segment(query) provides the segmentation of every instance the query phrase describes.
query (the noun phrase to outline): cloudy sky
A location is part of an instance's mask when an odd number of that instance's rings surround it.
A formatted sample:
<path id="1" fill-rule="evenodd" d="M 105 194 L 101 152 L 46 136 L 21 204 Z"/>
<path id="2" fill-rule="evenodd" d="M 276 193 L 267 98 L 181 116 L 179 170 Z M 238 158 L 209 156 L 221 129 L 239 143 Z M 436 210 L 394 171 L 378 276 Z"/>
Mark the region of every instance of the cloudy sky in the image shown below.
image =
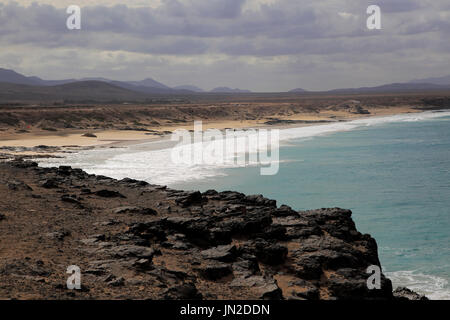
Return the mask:
<path id="1" fill-rule="evenodd" d="M 99 76 L 122 80 L 137 80 L 151 77 L 170 86 L 189 84 L 208 89 L 219 86 L 237 87 L 257 91 L 284 91 L 299 87 L 311 90 L 321 90 L 346 87 L 368 86 L 450 74 L 450 0 L 179 0 L 46 0 L 40 1 L 20 0 L 12 1 L 0 0 L 0 67 L 12 69 L 27 75 L 35 75 L 45 79 L 57 79 Z M 67 7 L 72 4 L 81 6 L 82 30 L 68 30 L 66 26 Z M 382 30 L 368 30 L 366 8 L 372 4 L 380 5 L 382 12 Z"/>

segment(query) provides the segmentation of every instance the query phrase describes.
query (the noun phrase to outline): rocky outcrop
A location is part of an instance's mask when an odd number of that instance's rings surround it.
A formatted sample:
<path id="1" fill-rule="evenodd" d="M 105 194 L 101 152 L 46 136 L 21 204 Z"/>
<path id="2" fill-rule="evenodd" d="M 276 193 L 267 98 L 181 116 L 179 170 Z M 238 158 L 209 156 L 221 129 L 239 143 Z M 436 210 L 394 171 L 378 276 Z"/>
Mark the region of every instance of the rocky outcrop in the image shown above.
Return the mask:
<path id="1" fill-rule="evenodd" d="M 380 266 L 376 241 L 369 235 L 358 232 L 351 217 L 351 211 L 337 208 L 306 211 L 296 211 L 287 206 L 277 206 L 276 202 L 259 195 L 249 196 L 236 192 L 184 192 L 129 179 L 118 180 L 88 174 L 81 170 L 68 167 L 52 168 L 40 168 L 35 163 L 21 162 L 0 163 L 0 181 L 13 181 L 15 187 L 11 189 L 6 185 L 0 186 L 0 194 L 10 194 L 10 200 L 0 200 L 0 210 L 5 218 L 0 223 L 0 242 L 4 247 L 0 254 L 0 298 L 20 298 L 33 297 L 49 299 L 73 298 L 122 299 L 393 299 L 391 281 L 381 275 L 381 290 L 368 290 L 366 267 L 373 265 Z M 83 291 L 71 291 L 65 288 L 66 270 L 69 265 L 78 265 L 83 275 Z M 37 260 L 40 272 L 35 273 Z M 41 281 L 32 280 L 37 275 Z"/>
<path id="2" fill-rule="evenodd" d="M 398 300 L 402 301 L 415 300 L 425 301 L 430 300 L 425 296 L 421 295 L 407 288 L 403 287 L 398 287 L 400 288 L 395 289 L 393 293 L 395 299 Z"/>

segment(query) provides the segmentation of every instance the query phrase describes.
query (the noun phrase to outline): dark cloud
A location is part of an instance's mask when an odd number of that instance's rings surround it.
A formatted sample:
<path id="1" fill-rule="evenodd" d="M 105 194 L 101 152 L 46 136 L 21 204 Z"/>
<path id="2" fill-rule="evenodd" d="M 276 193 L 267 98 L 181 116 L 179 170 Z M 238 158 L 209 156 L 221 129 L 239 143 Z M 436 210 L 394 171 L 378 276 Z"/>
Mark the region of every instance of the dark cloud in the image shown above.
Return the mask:
<path id="1" fill-rule="evenodd" d="M 171 64 L 176 62 L 179 69 L 184 65 L 190 73 L 194 67 L 202 69 L 209 76 L 209 70 L 226 73 L 233 68 L 236 80 L 240 78 L 240 70 L 258 69 L 273 74 L 275 69 L 287 72 L 297 69 L 312 71 L 317 70 L 317 77 L 325 73 L 320 66 L 328 62 L 328 70 L 343 70 L 362 58 L 368 61 L 384 61 L 383 66 L 387 69 L 376 71 L 388 77 L 391 73 L 388 64 L 396 65 L 398 54 L 411 50 L 416 55 L 420 55 L 420 49 L 429 48 L 437 59 L 428 63 L 435 70 L 443 69 L 438 65 L 448 57 L 449 49 L 446 39 L 450 30 L 450 7 L 447 0 L 389 0 L 369 1 L 333 0 L 313 1 L 281 0 L 263 3 L 256 8 L 246 8 L 247 0 L 164 0 L 160 7 L 131 7 L 126 4 L 106 7 L 93 5 L 82 8 L 82 30 L 72 32 L 66 28 L 66 9 L 35 3 L 27 7 L 14 2 L 0 3 L 0 44 L 4 53 L 0 57 L 0 64 L 22 65 L 34 59 L 29 56 L 38 48 L 40 53 L 50 50 L 57 52 L 55 59 L 63 52 L 84 52 L 86 57 L 80 54 L 73 55 L 72 59 L 82 61 L 86 68 L 95 72 L 95 68 L 110 66 L 109 62 L 101 63 L 88 60 L 101 58 L 102 52 L 117 53 L 110 61 L 121 64 L 117 70 L 123 70 L 128 63 L 128 70 L 143 70 L 138 61 L 147 55 L 172 56 Z M 383 31 L 369 31 L 366 27 L 366 7 L 372 3 L 381 6 Z M 153 57 L 145 63 L 151 63 L 158 68 L 169 62 Z M 412 67 L 418 59 L 425 59 L 430 56 L 428 52 L 410 59 Z M 19 47 L 24 51 L 16 52 L 17 59 L 13 59 L 12 47 Z M 42 69 L 51 63 L 41 56 Z M 286 74 L 287 79 L 295 78 L 295 74 Z M 253 59 L 259 59 L 263 64 L 256 65 Z M 409 60 L 402 58 L 402 65 L 406 65 Z M 58 65 L 57 61 L 51 61 L 52 65 Z"/>

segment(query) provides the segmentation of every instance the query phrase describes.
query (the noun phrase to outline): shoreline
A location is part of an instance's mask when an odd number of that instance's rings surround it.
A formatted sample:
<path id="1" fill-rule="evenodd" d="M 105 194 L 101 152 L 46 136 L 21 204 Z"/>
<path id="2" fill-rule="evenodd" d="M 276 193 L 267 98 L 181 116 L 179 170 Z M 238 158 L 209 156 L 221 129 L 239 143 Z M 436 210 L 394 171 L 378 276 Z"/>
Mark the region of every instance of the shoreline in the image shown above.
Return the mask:
<path id="1" fill-rule="evenodd" d="M 151 142 L 162 143 L 167 142 L 169 134 L 178 129 L 193 130 L 193 124 L 177 124 L 148 128 L 144 130 L 107 130 L 103 129 L 91 130 L 65 130 L 54 134 L 40 131 L 33 131 L 26 133 L 20 133 L 8 132 L 2 135 L 0 142 L 0 155 L 4 157 L 13 156 L 35 157 L 39 158 L 52 157 L 57 157 L 65 153 L 71 153 L 90 149 L 113 148 L 119 148 Z M 425 111 L 411 107 L 396 107 L 394 108 L 368 108 L 370 114 L 356 114 L 339 111 L 327 111 L 316 114 L 298 114 L 286 117 L 268 117 L 263 120 L 223 120 L 219 121 L 211 120 L 203 120 L 203 130 L 212 129 L 218 129 L 222 131 L 228 129 L 282 129 L 297 128 L 349 121 L 382 116 L 390 116 L 411 113 L 420 113 Z M 85 134 L 94 135 L 86 138 Z M 276 124 L 266 124 L 271 121 Z"/>

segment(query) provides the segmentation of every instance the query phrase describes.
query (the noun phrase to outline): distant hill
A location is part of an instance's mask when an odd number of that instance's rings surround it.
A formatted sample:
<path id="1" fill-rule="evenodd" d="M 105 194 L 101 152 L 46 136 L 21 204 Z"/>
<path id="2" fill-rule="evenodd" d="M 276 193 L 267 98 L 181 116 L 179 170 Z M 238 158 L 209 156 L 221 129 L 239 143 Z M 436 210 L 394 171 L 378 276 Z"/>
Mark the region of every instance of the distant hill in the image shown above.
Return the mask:
<path id="1" fill-rule="evenodd" d="M 292 90 L 288 91 L 291 93 L 305 93 L 309 91 L 306 90 L 301 88 L 297 88 Z"/>
<path id="2" fill-rule="evenodd" d="M 114 81 L 110 81 L 109 83 L 122 88 L 133 91 L 138 92 L 149 94 L 172 94 L 193 93 L 190 91 L 173 89 L 169 87 L 165 88 L 161 87 L 154 87 L 141 85 L 141 86 L 131 84 L 130 82 Z"/>
<path id="3" fill-rule="evenodd" d="M 238 89 L 234 89 L 227 87 L 218 87 L 213 89 L 209 92 L 216 93 L 251 93 L 251 91 L 247 90 Z"/>
<path id="4" fill-rule="evenodd" d="M 8 96 L 17 100 L 21 97 L 40 97 L 47 98 L 66 97 L 67 99 L 88 100 L 92 98 L 98 97 L 98 100 L 107 101 L 106 91 L 111 93 L 110 101 L 117 99 L 130 101 L 140 100 L 151 95 L 163 94 L 167 95 L 178 94 L 182 94 L 205 93 L 203 89 L 190 85 L 183 85 L 172 88 L 151 78 L 138 81 L 118 81 L 100 77 L 95 77 L 79 79 L 46 80 L 33 76 L 26 76 L 11 70 L 0 68 L 0 83 L 2 83 L 1 88 L 5 89 L 0 94 L 4 98 Z M 321 93 L 341 94 L 378 93 L 428 91 L 450 90 L 450 76 L 440 77 L 415 80 L 407 83 L 394 83 L 371 87 L 347 88 L 324 91 Z M 231 94 L 248 93 L 252 92 L 249 90 L 235 89 L 227 87 L 218 87 L 210 91 L 212 93 L 227 93 Z M 291 93 L 303 93 L 310 92 L 301 88 L 297 88 L 289 91 Z M 67 85 L 74 84 L 68 87 L 70 91 L 66 93 L 60 91 L 61 86 Z M 86 83 L 96 84 L 91 88 L 84 88 Z M 6 84 L 24 85 L 26 87 L 8 86 Z M 93 88 L 100 91 L 98 93 L 92 92 Z M 76 97 L 76 92 L 79 92 L 81 96 Z M 44 87 L 51 87 L 45 91 Z M 19 90 L 23 90 L 22 95 Z M 88 95 L 83 97 L 84 93 Z M 4 91 L 8 88 L 9 91 Z"/>
<path id="5" fill-rule="evenodd" d="M 72 83 L 76 83 L 90 81 L 105 82 L 125 89 L 148 94 L 167 94 L 188 93 L 194 91 L 173 89 L 157 81 L 150 78 L 139 81 L 117 81 L 99 77 L 93 77 L 78 79 L 52 80 L 46 80 L 36 77 L 27 77 L 12 70 L 4 69 L 0 69 L 0 82 L 18 84 L 38 86 L 54 86 Z"/>
<path id="6" fill-rule="evenodd" d="M 171 89 L 170 87 L 159 82 L 153 79 L 149 78 L 147 78 L 147 79 L 139 81 L 128 81 L 127 83 L 140 87 L 148 87 L 164 89 Z"/>
<path id="7" fill-rule="evenodd" d="M 27 77 L 16 72 L 12 70 L 11 70 L 0 68 L 0 82 L 14 83 L 17 84 L 38 85 L 40 85 L 40 81 L 43 81 L 39 78 L 35 77 Z"/>
<path id="8" fill-rule="evenodd" d="M 379 86 L 371 87 L 349 88 L 342 89 L 338 89 L 327 91 L 325 92 L 332 93 L 372 93 L 395 92 L 400 92 L 423 91 L 428 91 L 449 90 L 450 86 L 444 86 L 428 83 L 393 83 Z"/>
<path id="9" fill-rule="evenodd" d="M 143 101 L 150 97 L 144 93 L 140 93 L 121 88 L 105 82 L 97 81 L 82 81 L 78 82 L 54 86 L 34 86 L 10 83 L 0 83 L 0 101 L 60 101 L 83 102 L 95 101 L 102 102 L 119 101 L 123 102 L 128 101 Z"/>
<path id="10" fill-rule="evenodd" d="M 182 86 L 177 86 L 172 89 L 179 90 L 186 90 L 194 92 L 199 92 L 197 93 L 204 92 L 206 91 L 196 86 L 190 85 L 180 85 Z"/>
<path id="11" fill-rule="evenodd" d="M 428 83 L 433 84 L 446 86 L 450 86 L 450 74 L 449 76 L 439 77 L 426 78 L 422 79 L 417 79 L 409 82 L 412 83 Z"/>

